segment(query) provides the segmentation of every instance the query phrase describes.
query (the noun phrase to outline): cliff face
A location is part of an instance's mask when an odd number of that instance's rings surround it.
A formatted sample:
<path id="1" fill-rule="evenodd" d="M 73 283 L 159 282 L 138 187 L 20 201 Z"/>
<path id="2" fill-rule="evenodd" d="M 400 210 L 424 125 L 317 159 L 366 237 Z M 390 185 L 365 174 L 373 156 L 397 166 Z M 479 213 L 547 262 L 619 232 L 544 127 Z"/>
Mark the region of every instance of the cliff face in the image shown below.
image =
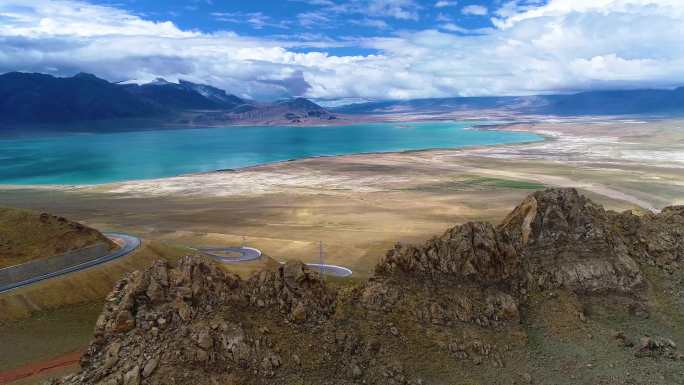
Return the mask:
<path id="1" fill-rule="evenodd" d="M 257 274 L 245 281 L 198 257 L 185 257 L 176 268 L 160 262 L 147 270 L 127 275 L 110 294 L 79 373 L 51 383 L 56 384 L 457 384 L 569 383 L 682 383 L 682 369 L 675 339 L 684 338 L 681 291 L 675 290 L 683 280 L 679 266 L 684 253 L 684 207 L 669 208 L 657 215 L 638 217 L 628 213 L 608 212 L 571 189 L 541 191 L 530 196 L 497 227 L 483 223 L 470 223 L 456 227 L 422 245 L 398 245 L 387 253 L 368 282 L 354 284 L 329 284 L 298 262 Z M 584 356 L 606 362 L 606 371 L 593 370 L 582 361 Z"/>

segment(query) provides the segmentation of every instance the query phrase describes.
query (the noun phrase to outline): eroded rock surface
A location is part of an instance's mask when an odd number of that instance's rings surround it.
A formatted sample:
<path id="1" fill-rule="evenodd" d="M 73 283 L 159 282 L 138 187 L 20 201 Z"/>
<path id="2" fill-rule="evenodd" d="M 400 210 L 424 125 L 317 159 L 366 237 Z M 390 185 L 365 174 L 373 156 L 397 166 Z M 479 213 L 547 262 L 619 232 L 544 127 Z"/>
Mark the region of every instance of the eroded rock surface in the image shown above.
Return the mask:
<path id="1" fill-rule="evenodd" d="M 529 284 L 544 289 L 551 289 L 561 287 L 577 291 L 593 292 L 614 290 L 625 292 L 634 292 L 643 286 L 644 280 L 641 272 L 621 232 L 617 230 L 612 215 L 573 189 L 552 189 L 536 193 L 529 197 L 505 219 L 497 230 L 509 235 L 516 249 L 522 256 Z"/>

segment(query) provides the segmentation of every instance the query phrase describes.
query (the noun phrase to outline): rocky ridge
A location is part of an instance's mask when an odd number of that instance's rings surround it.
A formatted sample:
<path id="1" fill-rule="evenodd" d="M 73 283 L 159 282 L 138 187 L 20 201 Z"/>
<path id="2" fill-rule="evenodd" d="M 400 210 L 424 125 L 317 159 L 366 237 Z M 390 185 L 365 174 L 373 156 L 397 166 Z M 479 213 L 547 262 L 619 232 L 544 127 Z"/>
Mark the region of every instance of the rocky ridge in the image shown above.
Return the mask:
<path id="1" fill-rule="evenodd" d="M 146 271 L 126 275 L 110 295 L 95 329 L 95 338 L 82 358 L 81 371 L 50 384 L 98 384 L 119 385 L 156 384 L 494 384 L 531 383 L 547 369 L 535 365 L 533 343 L 535 328 L 584 330 L 591 326 L 590 341 L 597 334 L 619 342 L 609 354 L 623 354 L 645 365 L 663 365 L 660 360 L 676 362 L 683 358 L 673 338 L 643 336 L 635 344 L 625 332 L 610 330 L 601 319 L 602 309 L 636 319 L 634 308 L 649 315 L 663 299 L 655 296 L 653 275 L 675 283 L 684 250 L 684 207 L 674 207 L 643 216 L 607 211 L 572 189 L 552 189 L 532 194 L 498 226 L 484 223 L 466 223 L 420 245 L 397 245 L 379 262 L 374 276 L 365 283 L 326 283 L 318 274 L 295 261 L 244 280 L 199 257 L 183 257 L 176 268 L 160 261 Z M 625 376 L 617 376 L 600 383 L 633 383 Z M 557 383 L 572 383 L 573 373 Z M 681 323 L 668 330 L 680 332 Z M 596 345 L 605 350 L 605 341 Z"/>

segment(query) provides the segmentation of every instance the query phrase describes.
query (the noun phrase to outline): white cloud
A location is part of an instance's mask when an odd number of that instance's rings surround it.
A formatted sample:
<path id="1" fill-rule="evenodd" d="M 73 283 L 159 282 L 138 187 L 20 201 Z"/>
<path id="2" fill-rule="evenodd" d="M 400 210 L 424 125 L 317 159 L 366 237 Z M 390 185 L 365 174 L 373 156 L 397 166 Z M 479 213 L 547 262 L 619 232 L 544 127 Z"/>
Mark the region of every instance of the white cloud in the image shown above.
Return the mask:
<path id="1" fill-rule="evenodd" d="M 444 23 L 438 27 L 443 30 L 451 32 L 455 32 L 463 34 L 486 34 L 495 32 L 494 28 L 481 28 L 471 29 L 465 28 L 455 23 L 451 22 Z"/>
<path id="2" fill-rule="evenodd" d="M 382 20 L 378 19 L 377 19 L 363 18 L 365 19 L 357 20 L 350 20 L 349 22 L 353 24 L 379 29 L 389 29 L 390 25 L 386 22 Z"/>
<path id="3" fill-rule="evenodd" d="M 407 20 L 416 20 L 419 18 L 418 13 L 419 5 L 413 0 L 371 0 L 360 3 L 366 3 L 365 8 L 370 16 L 381 16 Z"/>
<path id="4" fill-rule="evenodd" d="M 300 25 L 306 28 L 323 27 L 330 26 L 332 19 L 322 12 L 311 11 L 313 12 L 306 12 L 298 14 L 297 18 Z"/>
<path id="5" fill-rule="evenodd" d="M 418 12 L 422 7 L 414 0 L 347 0 L 343 1 L 321 0 L 289 0 L 292 1 L 301 1 L 314 6 L 322 6 L 326 12 L 337 14 L 358 14 L 373 17 L 391 18 L 403 20 L 418 20 L 419 16 Z"/>
<path id="6" fill-rule="evenodd" d="M 440 0 L 435 3 L 435 8 L 438 8 L 453 7 L 455 6 L 459 3 L 456 1 Z"/>
<path id="7" fill-rule="evenodd" d="M 230 23 L 241 24 L 249 24 L 255 29 L 261 29 L 265 27 L 270 27 L 288 29 L 290 23 L 287 21 L 281 21 L 277 22 L 273 21 L 271 17 L 265 15 L 261 12 L 253 12 L 249 13 L 241 12 L 214 12 L 210 15 L 216 19 L 216 20 Z"/>
<path id="8" fill-rule="evenodd" d="M 15 70 L 46 72 L 67 76 L 79 71 L 91 72 L 111 80 L 168 78 L 210 83 L 242 96 L 259 97 L 278 97 L 289 93 L 324 99 L 341 98 L 418 98 L 463 95 L 528 94 L 603 88 L 671 87 L 684 84 L 684 3 L 677 0 L 553 0 L 544 6 L 530 0 L 510 1 L 492 13 L 496 29 L 470 31 L 449 20 L 440 21 L 440 30 L 406 31 L 387 37 L 363 38 L 331 38 L 314 33 L 263 38 L 248 37 L 229 32 L 204 33 L 181 29 L 169 22 L 153 22 L 117 8 L 91 5 L 78 0 L 1 0 L 0 5 L 0 72 Z M 377 55 L 335 56 L 314 50 L 342 46 L 351 46 L 375 50 Z M 400 17 L 402 13 L 393 13 L 390 2 L 396 6 L 410 3 L 385 1 L 379 9 L 387 17 Z M 340 5 L 326 0 L 318 0 L 330 7 Z M 355 6 L 368 6 L 368 2 L 356 1 Z"/>
<path id="9" fill-rule="evenodd" d="M 474 15 L 483 16 L 488 14 L 488 10 L 486 7 L 479 5 L 469 5 L 462 8 L 462 13 L 466 15 Z"/>

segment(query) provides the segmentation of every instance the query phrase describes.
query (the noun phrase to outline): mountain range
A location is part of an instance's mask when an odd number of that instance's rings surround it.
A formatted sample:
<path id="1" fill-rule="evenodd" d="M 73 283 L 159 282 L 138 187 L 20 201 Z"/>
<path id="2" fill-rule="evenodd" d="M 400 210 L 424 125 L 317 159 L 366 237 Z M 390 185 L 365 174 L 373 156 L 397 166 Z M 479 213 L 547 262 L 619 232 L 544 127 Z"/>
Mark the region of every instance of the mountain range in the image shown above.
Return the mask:
<path id="1" fill-rule="evenodd" d="M 593 91 L 561 95 L 511 96 L 495 97 L 463 97 L 370 102 L 354 104 L 333 108 L 334 112 L 342 114 L 380 114 L 430 112 L 434 113 L 475 110 L 488 110 L 495 109 L 512 113 L 566 116 L 595 115 L 665 114 L 684 114 L 684 86 L 673 90 L 648 90 Z"/>
<path id="2" fill-rule="evenodd" d="M 563 95 L 514 96 L 494 97 L 463 97 L 371 102 L 346 105 L 328 110 L 309 100 L 302 98 L 287 99 L 269 103 L 262 103 L 236 96 L 216 87 L 182 80 L 175 84 L 160 78 L 148 84 L 112 83 L 91 74 L 81 73 L 74 76 L 62 78 L 44 74 L 13 72 L 0 75 L 0 124 L 43 124 L 136 118 L 154 119 L 166 123 L 189 125 L 263 124 L 299 124 L 335 120 L 337 114 L 360 115 L 378 115 L 398 113 L 443 113 L 463 111 L 494 110 L 514 114 L 570 116 L 587 115 L 684 114 L 684 87 L 671 90 L 646 90 L 594 91 Z"/>
<path id="3" fill-rule="evenodd" d="M 91 74 L 80 73 L 72 77 L 60 78 L 45 74 L 12 72 L 0 75 L 0 123 L 19 124 L 43 124 L 131 118 L 151 118 L 186 124 L 214 122 L 230 123 L 248 121 L 264 123 L 300 123 L 311 120 L 328 120 L 336 118 L 322 107 L 306 99 L 298 98 L 268 103 L 262 103 L 238 97 L 212 86 L 181 80 L 176 84 L 162 79 L 146 84 L 124 84 L 110 83 Z"/>

